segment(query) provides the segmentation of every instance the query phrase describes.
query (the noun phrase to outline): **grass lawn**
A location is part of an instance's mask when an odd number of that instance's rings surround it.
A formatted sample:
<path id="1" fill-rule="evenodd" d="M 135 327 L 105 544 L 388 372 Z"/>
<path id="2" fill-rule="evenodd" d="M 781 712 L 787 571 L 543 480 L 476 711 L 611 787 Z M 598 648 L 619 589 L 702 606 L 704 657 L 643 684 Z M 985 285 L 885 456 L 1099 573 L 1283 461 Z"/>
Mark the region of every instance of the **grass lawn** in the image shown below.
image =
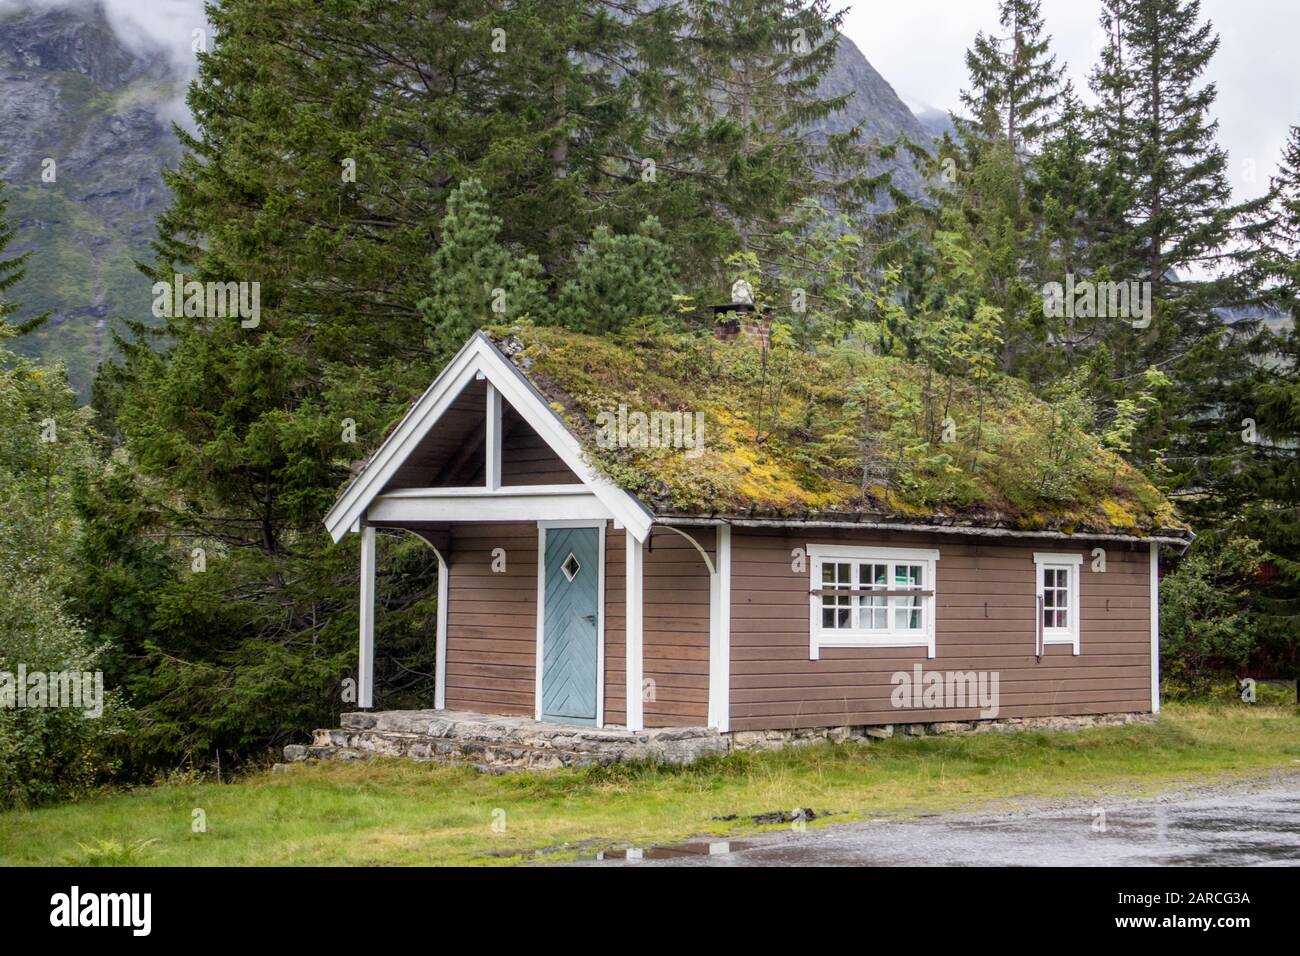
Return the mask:
<path id="1" fill-rule="evenodd" d="M 511 863 L 533 860 L 540 849 L 548 859 L 565 859 L 594 848 L 671 842 L 701 833 L 734 834 L 759 829 L 748 816 L 800 807 L 833 812 L 832 822 L 957 808 L 972 809 L 1010 798 L 1093 798 L 1142 796 L 1176 785 L 1300 766 L 1300 715 L 1294 705 L 1168 704 L 1159 723 L 1062 733 L 1033 732 L 887 740 L 869 744 L 819 745 L 776 753 L 740 754 L 680 769 L 641 766 L 489 776 L 463 768 L 395 760 L 293 766 L 285 773 L 258 773 L 227 784 L 193 783 L 120 791 L 69 805 L 0 814 L 0 864 L 125 863 L 138 865 L 379 864 Z M 191 832 L 196 809 L 206 816 L 206 832 Z"/>

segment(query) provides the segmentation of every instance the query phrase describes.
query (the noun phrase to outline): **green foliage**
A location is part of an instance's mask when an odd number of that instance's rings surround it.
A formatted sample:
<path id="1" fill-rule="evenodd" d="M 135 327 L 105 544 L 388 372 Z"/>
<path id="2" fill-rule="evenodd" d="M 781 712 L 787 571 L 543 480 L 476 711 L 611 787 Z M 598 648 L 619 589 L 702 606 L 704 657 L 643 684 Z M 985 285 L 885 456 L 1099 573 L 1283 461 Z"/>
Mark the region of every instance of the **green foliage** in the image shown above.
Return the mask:
<path id="1" fill-rule="evenodd" d="M 70 551 L 78 528 L 73 501 L 76 484 L 98 467 L 90 437 L 90 409 L 80 408 L 61 368 L 48 369 L 18 357 L 4 347 L 13 330 L 0 327 L 0 446 L 0 576 L 6 584 L 0 590 L 0 671 L 15 680 L 20 666 L 28 673 L 91 672 L 100 671 L 104 648 L 86 634 L 60 590 L 76 583 Z M 0 708 L 0 806 L 25 806 L 81 793 L 105 778 L 115 767 L 112 748 L 125 716 L 117 695 L 106 691 L 101 715 L 87 716 L 83 707 Z"/>
<path id="2" fill-rule="evenodd" d="M 1050 52 L 1051 37 L 1045 35 L 1040 0 L 999 0 L 999 23 L 1006 35 L 979 33 L 965 57 L 972 88 L 962 94 L 962 102 L 974 116 L 977 127 L 985 137 L 1004 137 L 1013 153 L 1036 144 L 1051 124 L 1055 108 L 1061 95 L 1061 79 L 1066 67 L 1057 68 Z"/>
<path id="3" fill-rule="evenodd" d="M 157 839 L 137 840 L 125 844 L 118 841 L 100 839 L 89 843 L 77 842 L 77 852 L 65 854 L 62 864 L 69 866 L 101 867 L 142 865 L 147 858 L 151 848 L 161 842 Z"/>
<path id="4" fill-rule="evenodd" d="M 1214 680 L 1239 672 L 1250 659 L 1257 645 L 1254 624 L 1245 610 L 1247 596 L 1253 587 L 1262 559 L 1259 544 L 1249 538 L 1208 536 L 1199 539 L 1174 572 L 1165 576 L 1161 584 L 1160 629 L 1162 675 L 1197 692 L 1205 692 Z"/>
<path id="5" fill-rule="evenodd" d="M 549 310 L 542 280 L 542 266 L 535 255 L 515 257 L 497 243 L 502 221 L 491 214 L 483 185 L 478 179 L 467 179 L 448 196 L 447 211 L 441 225 L 441 241 L 432 261 L 431 295 L 420 304 L 428 330 L 428 344 L 432 353 L 443 362 L 450 358 L 474 331 L 495 319 L 527 317 L 542 319 Z"/>
<path id="6" fill-rule="evenodd" d="M 571 277 L 563 283 L 558 302 L 558 312 L 562 323 L 575 330 L 593 334 L 618 332 L 639 319 L 669 314 L 678 287 L 672 251 L 664 241 L 665 232 L 655 217 L 647 217 L 632 235 L 615 235 L 605 226 L 598 227 L 590 242 L 576 260 Z"/>

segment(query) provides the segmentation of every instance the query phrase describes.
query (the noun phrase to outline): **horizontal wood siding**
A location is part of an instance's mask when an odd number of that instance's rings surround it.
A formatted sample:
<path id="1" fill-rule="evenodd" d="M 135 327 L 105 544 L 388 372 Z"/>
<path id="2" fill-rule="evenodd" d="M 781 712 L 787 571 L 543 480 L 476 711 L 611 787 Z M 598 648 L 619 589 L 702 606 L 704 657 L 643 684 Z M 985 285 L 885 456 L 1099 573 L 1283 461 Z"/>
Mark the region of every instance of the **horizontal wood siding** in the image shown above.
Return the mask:
<path id="1" fill-rule="evenodd" d="M 1107 572 L 1091 572 L 1091 543 L 1054 541 L 1014 544 L 916 534 L 856 534 L 822 530 L 775 532 L 736 529 L 733 533 L 731 641 L 731 729 L 741 730 L 978 719 L 978 708 L 900 710 L 891 705 L 891 674 L 920 664 L 924 671 L 997 671 L 999 678 L 1000 718 L 1150 711 L 1149 550 L 1145 544 L 1106 543 Z M 792 570 L 792 550 L 818 544 L 938 548 L 936 612 L 936 658 L 928 659 L 923 648 L 821 648 L 819 661 L 809 661 L 809 574 Z M 1041 663 L 1035 663 L 1036 571 L 1032 556 L 1035 551 L 1084 555 L 1080 584 L 1081 654 L 1075 658 L 1069 646 L 1047 645 Z"/>
<path id="2" fill-rule="evenodd" d="M 562 484 L 577 484 L 581 481 L 527 422 L 520 420 L 513 413 L 506 417 L 505 425 L 508 429 L 504 435 L 502 443 L 502 484 L 506 486 L 520 486 Z"/>
<path id="3" fill-rule="evenodd" d="M 644 677 L 653 681 L 654 700 L 644 701 L 643 716 L 646 727 L 701 726 L 707 723 L 709 666 L 709 572 L 703 558 L 689 542 L 673 531 L 655 528 L 645 555 L 644 610 Z M 687 529 L 713 557 L 714 535 L 713 529 Z"/>
<path id="4" fill-rule="evenodd" d="M 499 523 L 478 525 L 452 525 L 450 536 L 445 702 L 448 709 L 495 714 L 534 716 L 535 708 L 536 597 L 538 565 L 538 533 L 535 523 Z M 506 551 L 506 572 L 493 574 L 491 551 L 499 547 Z"/>
<path id="5" fill-rule="evenodd" d="M 690 544 L 674 532 L 656 528 L 652 535 L 652 545 L 646 548 L 644 567 L 643 678 L 654 681 L 654 699 L 642 702 L 644 727 L 703 726 L 708 717 L 709 577 L 703 558 Z M 625 531 L 607 531 L 606 602 L 605 724 L 626 724 Z M 713 531 L 706 529 L 694 535 L 712 556 Z"/>

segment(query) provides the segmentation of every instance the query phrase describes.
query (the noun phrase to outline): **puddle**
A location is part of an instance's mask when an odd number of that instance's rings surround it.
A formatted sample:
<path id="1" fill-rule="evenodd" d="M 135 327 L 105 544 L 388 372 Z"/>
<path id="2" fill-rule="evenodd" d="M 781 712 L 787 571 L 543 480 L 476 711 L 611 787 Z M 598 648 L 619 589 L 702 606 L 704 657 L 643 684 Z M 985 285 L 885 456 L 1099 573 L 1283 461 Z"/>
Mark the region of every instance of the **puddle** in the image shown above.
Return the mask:
<path id="1" fill-rule="evenodd" d="M 622 850 L 607 850 L 598 852 L 593 856 L 585 857 L 589 860 L 602 861 L 618 860 L 623 861 L 676 859 L 694 857 L 711 857 L 724 856 L 750 848 L 752 844 L 745 841 L 710 839 L 700 839 L 680 843 L 642 848 L 633 847 Z"/>

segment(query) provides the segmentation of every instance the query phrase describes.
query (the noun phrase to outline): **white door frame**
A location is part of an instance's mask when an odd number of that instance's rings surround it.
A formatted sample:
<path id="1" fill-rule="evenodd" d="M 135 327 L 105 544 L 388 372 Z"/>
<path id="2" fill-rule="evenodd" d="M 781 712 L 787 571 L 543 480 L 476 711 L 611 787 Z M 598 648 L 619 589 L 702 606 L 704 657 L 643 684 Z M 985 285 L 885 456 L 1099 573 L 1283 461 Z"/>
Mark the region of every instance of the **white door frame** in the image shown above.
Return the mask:
<path id="1" fill-rule="evenodd" d="M 575 519 L 538 521 L 538 566 L 536 612 L 535 701 L 535 719 L 542 720 L 542 687 L 544 652 L 544 606 L 546 586 L 546 533 L 548 528 L 592 528 L 598 530 L 598 550 L 596 694 L 595 726 L 602 729 L 604 725 L 605 666 L 605 604 L 606 520 Z"/>

